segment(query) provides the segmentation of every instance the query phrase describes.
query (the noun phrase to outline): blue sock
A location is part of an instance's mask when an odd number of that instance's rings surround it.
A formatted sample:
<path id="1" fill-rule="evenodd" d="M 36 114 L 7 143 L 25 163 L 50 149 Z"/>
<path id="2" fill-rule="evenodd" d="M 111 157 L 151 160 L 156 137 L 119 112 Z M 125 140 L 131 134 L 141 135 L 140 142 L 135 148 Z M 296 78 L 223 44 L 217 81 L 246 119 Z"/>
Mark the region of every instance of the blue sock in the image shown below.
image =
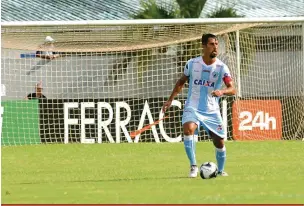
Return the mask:
<path id="1" fill-rule="evenodd" d="M 224 168 L 226 160 L 226 150 L 225 145 L 224 147 L 220 149 L 218 148 L 216 148 L 216 158 L 218 165 L 218 171 L 220 172 L 224 171 Z"/>
<path id="2" fill-rule="evenodd" d="M 185 136 L 184 139 L 184 145 L 186 153 L 190 162 L 190 166 L 192 165 L 196 165 L 195 146 L 194 135 L 188 135 L 190 136 Z"/>

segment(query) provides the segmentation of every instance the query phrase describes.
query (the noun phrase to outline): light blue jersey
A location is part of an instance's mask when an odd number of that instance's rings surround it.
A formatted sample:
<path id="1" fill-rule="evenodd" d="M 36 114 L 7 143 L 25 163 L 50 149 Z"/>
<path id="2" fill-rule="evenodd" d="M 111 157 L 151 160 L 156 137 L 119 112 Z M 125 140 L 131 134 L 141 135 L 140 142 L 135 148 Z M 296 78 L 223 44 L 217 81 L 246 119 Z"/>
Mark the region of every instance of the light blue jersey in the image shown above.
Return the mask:
<path id="1" fill-rule="evenodd" d="M 189 86 L 188 95 L 184 109 L 182 121 L 182 125 L 187 122 L 192 122 L 196 123 L 198 127 L 202 126 L 208 133 L 211 131 L 221 138 L 225 138 L 225 134 L 222 122 L 222 119 L 219 108 L 219 97 L 213 97 L 211 94 L 212 91 L 221 89 L 224 82 L 223 78 L 231 78 L 230 72 L 227 66 L 223 62 L 218 59 L 211 65 L 206 65 L 203 61 L 202 56 L 196 58 L 190 59 L 187 63 L 184 70 L 184 74 L 189 77 Z"/>
<path id="2" fill-rule="evenodd" d="M 223 82 L 223 77 L 231 77 L 230 72 L 227 66 L 223 62 L 218 59 L 211 65 L 206 65 L 203 60 L 201 56 L 196 58 L 190 59 L 187 63 L 184 69 L 184 74 L 189 77 L 189 88 L 188 95 L 186 103 L 185 108 L 190 108 L 200 113 L 211 113 L 215 112 L 219 110 L 219 98 L 211 96 L 211 92 L 215 90 L 221 89 Z"/>

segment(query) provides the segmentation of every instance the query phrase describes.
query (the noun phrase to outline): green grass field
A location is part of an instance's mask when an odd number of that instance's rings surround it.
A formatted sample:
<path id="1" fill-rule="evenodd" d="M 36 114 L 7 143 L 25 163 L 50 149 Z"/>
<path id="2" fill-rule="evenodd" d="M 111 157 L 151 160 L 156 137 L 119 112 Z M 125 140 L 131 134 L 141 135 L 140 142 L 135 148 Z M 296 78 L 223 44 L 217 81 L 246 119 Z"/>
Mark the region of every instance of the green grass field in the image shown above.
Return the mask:
<path id="1" fill-rule="evenodd" d="M 187 178 L 189 167 L 182 143 L 142 144 L 98 144 L 88 145 L 80 144 L 23 146 L 2 147 L 2 203 L 176 203 L 300 203 L 304 203 L 304 162 L 303 158 L 304 150 L 304 142 L 298 141 L 277 141 L 273 142 L 227 142 L 227 163 L 226 170 L 230 176 L 206 180 L 200 178 L 192 179 Z M 213 145 L 210 141 L 197 144 L 197 158 L 199 163 L 207 161 L 215 161 Z"/>

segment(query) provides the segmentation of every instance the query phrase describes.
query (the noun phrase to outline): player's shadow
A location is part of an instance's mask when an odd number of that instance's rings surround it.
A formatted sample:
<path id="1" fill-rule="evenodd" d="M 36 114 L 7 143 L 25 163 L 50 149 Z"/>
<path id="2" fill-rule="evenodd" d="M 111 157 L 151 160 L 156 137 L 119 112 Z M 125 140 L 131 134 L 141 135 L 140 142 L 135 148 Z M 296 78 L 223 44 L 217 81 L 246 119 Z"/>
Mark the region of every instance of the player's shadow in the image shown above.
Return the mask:
<path id="1" fill-rule="evenodd" d="M 151 180 L 163 180 L 161 179 L 168 180 L 181 179 L 185 179 L 185 178 L 189 179 L 190 178 L 186 177 L 182 176 L 184 177 L 162 177 L 154 178 L 148 177 L 136 178 L 121 178 L 113 179 L 97 180 L 85 180 L 69 181 L 72 182 L 112 182 L 129 181 L 134 181 Z"/>
<path id="2" fill-rule="evenodd" d="M 37 184 L 56 183 L 64 183 L 62 182 L 69 183 L 77 183 L 96 182 L 94 183 L 101 182 L 113 182 L 132 181 L 136 181 L 155 180 L 162 180 L 186 179 L 191 179 L 188 177 L 183 176 L 181 177 L 161 177 L 155 178 L 151 177 L 133 178 L 124 178 L 106 179 L 100 179 L 82 180 L 76 180 L 58 181 L 42 181 L 32 182 L 28 182 L 14 183 L 17 185 L 33 185 Z"/>

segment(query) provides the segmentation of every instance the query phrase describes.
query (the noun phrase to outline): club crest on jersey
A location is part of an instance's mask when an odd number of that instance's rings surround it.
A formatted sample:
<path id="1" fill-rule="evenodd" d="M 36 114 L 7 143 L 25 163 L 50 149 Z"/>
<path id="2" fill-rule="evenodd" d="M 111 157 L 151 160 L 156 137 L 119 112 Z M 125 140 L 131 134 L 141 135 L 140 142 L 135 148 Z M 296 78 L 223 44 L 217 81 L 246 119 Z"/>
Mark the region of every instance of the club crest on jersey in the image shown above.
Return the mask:
<path id="1" fill-rule="evenodd" d="M 219 76 L 219 72 L 214 71 L 212 74 L 213 78 L 217 78 Z"/>
<path id="2" fill-rule="evenodd" d="M 214 87 L 214 84 L 216 83 L 206 80 L 201 80 L 195 79 L 194 82 L 195 85 L 199 85 L 209 87 Z"/>

